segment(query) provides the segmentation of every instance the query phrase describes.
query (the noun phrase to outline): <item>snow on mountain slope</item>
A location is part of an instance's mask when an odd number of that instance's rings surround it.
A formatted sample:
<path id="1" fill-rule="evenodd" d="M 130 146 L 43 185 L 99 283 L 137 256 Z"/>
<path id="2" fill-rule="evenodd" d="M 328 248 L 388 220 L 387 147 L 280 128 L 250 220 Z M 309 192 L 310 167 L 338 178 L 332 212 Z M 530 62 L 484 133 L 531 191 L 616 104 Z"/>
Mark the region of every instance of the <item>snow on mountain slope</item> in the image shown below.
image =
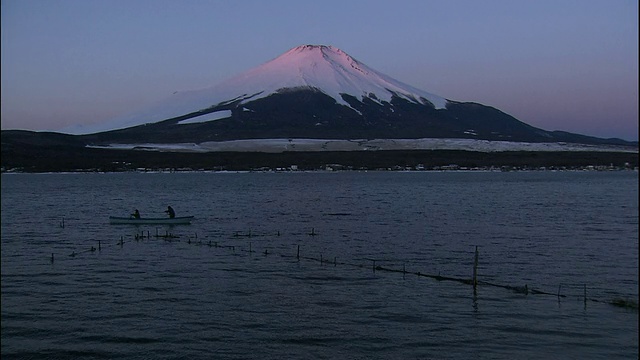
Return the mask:
<path id="1" fill-rule="evenodd" d="M 86 134 L 124 128 L 161 121 L 239 100 L 243 103 L 268 96 L 283 89 L 312 88 L 321 91 L 330 96 L 338 103 L 350 107 L 342 98 L 340 94 L 348 94 L 360 99 L 373 94 L 378 101 L 390 101 L 394 94 L 415 103 L 423 104 L 430 103 L 439 109 L 446 106 L 447 100 L 441 97 L 415 88 L 374 70 L 353 58 L 341 50 L 331 46 L 317 45 L 303 45 L 291 49 L 278 57 L 257 67 L 240 74 L 210 88 L 176 93 L 172 96 L 143 111 L 94 126 L 68 128 L 66 132 L 77 134 Z"/>
<path id="2" fill-rule="evenodd" d="M 217 88 L 230 90 L 231 94 L 244 95 L 251 95 L 257 89 L 264 91 L 251 99 L 267 96 L 283 88 L 309 87 L 318 89 L 335 99 L 338 103 L 349 106 L 339 94 L 348 94 L 360 99 L 373 93 L 378 99 L 387 101 L 391 100 L 392 92 L 411 101 L 419 103 L 425 103 L 421 98 L 428 100 L 438 108 L 444 108 L 447 100 L 438 96 L 420 90 L 400 82 L 374 70 L 356 60 L 341 50 L 331 46 L 313 45 L 304 45 L 292 49 L 271 61 L 220 84 Z"/>

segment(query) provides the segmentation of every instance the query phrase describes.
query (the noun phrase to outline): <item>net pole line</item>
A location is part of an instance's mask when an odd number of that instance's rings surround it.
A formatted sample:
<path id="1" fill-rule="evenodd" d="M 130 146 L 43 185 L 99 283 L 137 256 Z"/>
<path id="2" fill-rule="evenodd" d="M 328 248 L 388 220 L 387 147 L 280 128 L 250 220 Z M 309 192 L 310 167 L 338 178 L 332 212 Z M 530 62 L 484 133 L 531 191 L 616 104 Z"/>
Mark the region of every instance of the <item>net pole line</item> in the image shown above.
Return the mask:
<path id="1" fill-rule="evenodd" d="M 376 266 L 376 259 L 367 258 L 364 260 L 373 261 L 373 271 L 379 270 L 390 272 L 402 273 L 404 278 L 407 273 L 416 275 L 422 277 L 428 277 L 440 281 L 446 280 L 458 282 L 474 286 L 474 294 L 478 285 L 498 287 L 511 290 L 517 293 L 529 294 L 550 295 L 558 297 L 558 301 L 562 298 L 571 297 L 561 293 L 563 283 L 559 285 L 557 293 L 553 293 L 529 288 L 526 283 L 523 287 L 497 284 L 486 281 L 481 281 L 477 280 L 478 252 L 476 245 L 474 260 L 474 275 L 471 280 L 462 278 L 450 277 L 418 272 L 411 272 L 406 270 L 406 264 L 403 262 L 402 270 L 380 266 Z M 615 299 L 612 301 L 593 299 L 587 298 L 587 284 L 575 285 L 582 290 L 582 296 L 576 294 L 575 296 L 583 299 L 586 308 L 587 301 L 600 302 L 633 309 L 637 309 L 637 303 L 632 301 L 627 301 L 619 299 Z M 90 249 L 76 253 L 75 251 L 69 256 L 73 257 L 86 252 L 93 252 L 97 250 L 101 250 L 101 241 L 98 239 L 98 248 L 91 246 Z M 334 266 L 341 265 L 363 268 L 364 264 L 358 264 L 346 262 L 337 262 L 337 257 L 334 257 Z M 306 260 L 319 261 L 321 265 L 325 262 L 330 263 L 330 260 L 324 258 L 322 252 L 319 259 L 311 257 L 301 257 Z M 235 252 L 235 246 L 231 245 L 220 245 L 216 241 L 213 247 L 219 247 L 231 249 Z M 300 259 L 300 244 L 297 245 L 296 257 L 299 262 Z M 115 245 L 123 246 L 125 237 L 121 236 L 121 239 Z M 55 260 L 55 256 L 52 252 L 50 260 L 53 265 Z M 280 255 L 283 257 L 293 257 L 289 255 Z M 250 242 L 250 251 L 253 252 Z M 208 246 L 212 246 L 210 240 Z M 265 255 L 269 253 L 266 249 Z M 199 245 L 203 245 L 200 240 Z"/>
<path id="2" fill-rule="evenodd" d="M 88 250 L 76 252 L 74 250 L 70 256 L 75 256 L 84 253 L 88 252 L 101 251 L 103 247 L 102 245 L 102 241 L 100 240 L 98 240 L 98 245 L 96 249 L 94 246 L 91 246 Z M 120 238 L 122 239 L 115 244 L 113 244 L 110 246 L 117 245 L 122 245 L 123 241 L 124 242 L 122 237 Z M 110 245 L 105 245 L 105 247 L 108 247 Z M 53 257 L 53 252 L 52 254 L 52 259 Z"/>
<path id="3" fill-rule="evenodd" d="M 82 251 L 76 252 L 74 251 L 68 256 L 73 257 L 74 257 L 83 253 L 99 251 L 103 250 L 102 249 L 101 240 L 98 240 L 98 246 L 97 248 L 92 245 L 89 249 Z M 51 260 L 52 264 L 54 260 L 54 255 L 52 252 Z M 116 244 L 117 245 L 119 244 L 122 245 L 123 241 L 121 241 Z"/>
<path id="4" fill-rule="evenodd" d="M 559 284 L 557 293 L 552 293 L 534 289 L 529 289 L 526 284 L 522 287 L 497 284 L 485 281 L 477 281 L 477 270 L 474 279 L 457 278 L 418 272 L 411 272 L 406 270 L 406 264 L 403 263 L 402 269 L 397 269 L 380 266 L 375 266 L 375 259 L 365 259 L 374 262 L 373 272 L 377 270 L 398 273 L 402 273 L 404 278 L 407 273 L 422 277 L 428 277 L 439 281 L 448 280 L 470 285 L 474 285 L 474 295 L 476 285 L 483 285 L 503 288 L 527 295 L 530 294 L 557 296 L 559 302 L 561 298 L 573 297 L 582 298 L 584 303 L 585 308 L 588 301 L 604 303 L 619 307 L 631 309 L 638 309 L 637 302 L 620 298 L 617 298 L 609 301 L 605 300 L 592 299 L 587 297 L 587 284 L 577 284 L 573 286 L 565 284 Z M 578 288 L 582 290 L 582 294 L 571 295 L 561 294 L 563 286 L 571 288 Z M 98 239 L 98 249 L 91 245 L 90 249 L 76 253 L 72 252 L 71 257 L 88 252 L 93 252 L 101 250 L 101 241 Z M 334 257 L 334 267 L 338 264 L 348 266 L 363 268 L 364 264 L 358 264 L 346 262 L 337 262 L 337 257 Z M 302 257 L 303 259 L 330 263 L 330 260 L 325 260 L 320 253 L 320 259 L 309 257 Z M 219 245 L 216 241 L 214 246 L 218 247 L 232 249 L 235 253 L 235 246 L 223 245 Z M 123 246 L 125 237 L 121 236 L 121 239 L 115 245 Z M 297 252 L 296 257 L 299 262 L 300 256 L 300 245 L 297 245 Z M 51 253 L 50 261 L 52 265 L 55 261 L 55 254 Z M 474 268 L 478 267 L 474 257 Z M 280 255 L 283 257 L 293 257 L 290 255 Z M 269 254 L 268 250 L 265 250 L 264 255 Z M 207 245 L 212 246 L 211 241 Z"/>
<path id="5" fill-rule="evenodd" d="M 102 249 L 102 241 L 98 239 L 98 244 L 97 248 L 92 245 L 89 249 L 83 251 L 79 251 L 79 252 L 74 251 L 68 256 L 73 257 L 74 257 L 81 254 L 89 252 L 101 251 Z M 124 242 L 124 236 L 121 236 L 120 240 L 114 245 L 120 245 L 122 249 Z M 50 258 L 50 262 L 53 264 L 55 260 L 54 253 L 52 253 Z"/>
<path id="6" fill-rule="evenodd" d="M 258 237 L 277 236 L 281 236 L 281 234 L 280 230 L 277 230 L 275 234 L 274 234 L 267 232 L 260 232 L 258 233 L 254 232 L 250 229 L 249 228 L 248 232 L 240 231 L 242 230 L 237 230 L 232 233 L 231 237 L 235 238 L 238 237 Z"/>

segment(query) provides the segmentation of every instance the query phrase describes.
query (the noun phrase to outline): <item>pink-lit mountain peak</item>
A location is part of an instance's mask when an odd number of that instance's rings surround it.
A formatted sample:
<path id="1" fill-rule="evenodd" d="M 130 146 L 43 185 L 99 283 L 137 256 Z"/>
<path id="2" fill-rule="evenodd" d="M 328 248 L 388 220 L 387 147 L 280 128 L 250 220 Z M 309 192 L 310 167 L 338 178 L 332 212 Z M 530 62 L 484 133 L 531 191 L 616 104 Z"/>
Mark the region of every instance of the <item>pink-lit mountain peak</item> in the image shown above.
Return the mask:
<path id="1" fill-rule="evenodd" d="M 292 66 L 301 69 L 309 70 L 309 68 L 313 68 L 318 66 L 322 66 L 323 63 L 334 68 L 341 67 L 346 70 L 350 67 L 358 71 L 363 71 L 359 62 L 341 50 L 332 46 L 320 45 L 302 45 L 291 49 L 265 65 L 270 64 L 281 64 L 287 66 Z M 365 76 L 368 73 L 364 72 Z"/>
<path id="2" fill-rule="evenodd" d="M 393 94 L 414 102 L 425 103 L 425 99 L 438 108 L 444 108 L 446 104 L 446 99 L 415 88 L 376 71 L 355 59 L 343 51 L 332 46 L 318 45 L 302 45 L 291 49 L 278 57 L 266 63 L 228 80 L 219 86 L 241 89 L 247 91 L 239 91 L 245 94 L 253 94 L 257 88 L 262 89 L 261 97 L 286 88 L 311 87 L 321 91 L 332 97 L 340 104 L 349 106 L 342 98 L 341 94 L 351 95 L 359 99 L 374 94 L 379 100 L 390 101 Z"/>

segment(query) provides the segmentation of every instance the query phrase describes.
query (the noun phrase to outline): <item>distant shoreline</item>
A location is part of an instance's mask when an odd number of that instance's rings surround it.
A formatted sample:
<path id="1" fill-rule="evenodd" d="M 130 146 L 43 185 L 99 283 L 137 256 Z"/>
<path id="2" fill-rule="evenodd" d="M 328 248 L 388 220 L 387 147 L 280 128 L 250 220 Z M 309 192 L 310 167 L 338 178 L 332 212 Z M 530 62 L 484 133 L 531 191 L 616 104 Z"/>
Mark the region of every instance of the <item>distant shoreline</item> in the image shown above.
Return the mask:
<path id="1" fill-rule="evenodd" d="M 272 153 L 295 152 L 322 152 L 365 151 L 428 150 L 432 151 L 447 150 L 454 150 L 488 153 L 522 151 L 545 152 L 624 152 L 637 153 L 639 148 L 619 145 L 564 143 L 541 143 L 502 141 L 492 141 L 476 139 L 427 138 L 407 139 L 332 139 L 274 138 L 272 139 L 251 139 L 224 141 L 213 141 L 198 143 L 156 143 L 114 144 L 99 146 L 86 146 L 90 148 L 116 150 L 130 150 L 172 152 L 207 153 L 216 152 L 257 152 Z"/>
<path id="2" fill-rule="evenodd" d="M 512 170 L 505 171 L 501 170 L 472 169 L 456 170 L 384 170 L 380 169 L 368 170 L 238 170 L 234 171 L 228 170 L 173 170 L 169 171 L 159 170 L 147 170 L 115 171 L 111 172 L 86 170 L 87 171 L 42 172 L 30 172 L 8 171 L 2 171 L 1 175 L 22 175 L 26 174 L 41 175 L 53 174 L 60 175 L 99 174 L 118 174 L 125 173 L 148 174 L 239 174 L 262 173 L 288 173 L 292 174 L 297 173 L 322 173 L 359 172 L 363 173 L 370 172 L 418 173 L 488 173 L 511 172 L 596 172 L 604 173 L 607 172 L 639 172 L 638 168 L 633 169 L 614 169 L 608 170 L 586 169 L 568 169 L 564 170 L 550 169 L 534 169 Z"/>
<path id="3" fill-rule="evenodd" d="M 210 171 L 214 172 L 229 171 L 285 171 L 291 169 L 299 171 L 352 170 L 372 171 L 376 170 L 393 171 L 452 171 L 457 170 L 482 171 L 547 170 L 620 170 L 638 169 L 638 152 L 578 152 L 564 151 L 560 152 L 540 151 L 483 152 L 459 150 L 405 150 L 294 152 L 268 153 L 260 152 L 218 152 L 196 153 L 129 150 L 114 150 L 65 146 L 2 146 L 1 171 L 30 173 L 99 172 L 162 171 L 166 172 L 189 171 Z"/>

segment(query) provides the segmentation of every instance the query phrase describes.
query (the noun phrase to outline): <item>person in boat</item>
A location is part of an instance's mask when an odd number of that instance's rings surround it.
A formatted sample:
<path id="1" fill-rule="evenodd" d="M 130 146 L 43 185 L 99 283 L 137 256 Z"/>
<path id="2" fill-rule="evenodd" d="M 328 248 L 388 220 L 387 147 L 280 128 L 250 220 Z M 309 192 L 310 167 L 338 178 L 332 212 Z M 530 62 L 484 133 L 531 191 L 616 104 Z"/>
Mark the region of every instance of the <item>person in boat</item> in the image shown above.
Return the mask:
<path id="1" fill-rule="evenodd" d="M 130 215 L 134 218 L 137 219 L 141 218 L 140 217 L 140 214 L 138 210 L 139 209 L 135 209 L 134 213 Z"/>
<path id="2" fill-rule="evenodd" d="M 168 206 L 167 210 L 164 212 L 168 214 L 170 218 L 175 218 L 175 213 L 174 209 L 170 206 Z"/>

